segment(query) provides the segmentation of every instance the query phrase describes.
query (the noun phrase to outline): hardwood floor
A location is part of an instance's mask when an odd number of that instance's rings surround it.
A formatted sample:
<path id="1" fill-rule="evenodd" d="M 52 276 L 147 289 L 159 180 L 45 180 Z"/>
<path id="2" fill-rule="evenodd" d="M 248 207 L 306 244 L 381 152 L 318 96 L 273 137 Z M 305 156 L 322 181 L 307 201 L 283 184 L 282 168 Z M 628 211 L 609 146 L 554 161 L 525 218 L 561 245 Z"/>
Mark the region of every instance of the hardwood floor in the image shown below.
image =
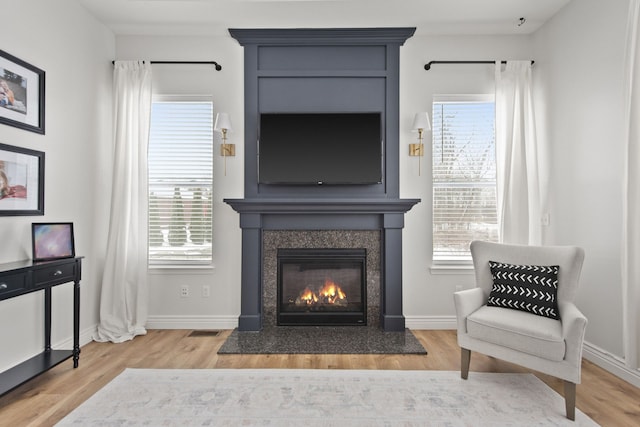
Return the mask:
<path id="1" fill-rule="evenodd" d="M 148 334 L 122 344 L 100 343 L 93 342 L 82 348 L 79 368 L 73 369 L 71 361 L 67 361 L 0 398 L 0 426 L 52 426 L 128 367 L 135 368 L 266 368 L 350 369 L 446 370 L 458 371 L 460 367 L 460 352 L 454 330 L 438 331 L 412 331 L 428 350 L 427 355 L 216 355 L 217 351 L 231 331 L 223 331 L 216 336 L 206 335 L 190 336 L 191 330 L 150 330 Z M 577 387 L 577 407 L 603 426 L 640 426 L 640 390 L 589 362 L 583 361 L 582 384 Z M 520 367 L 475 353 L 472 353 L 470 381 L 474 371 L 497 372 L 529 372 Z M 546 375 L 535 374 L 559 393 L 563 393 L 562 382 Z"/>

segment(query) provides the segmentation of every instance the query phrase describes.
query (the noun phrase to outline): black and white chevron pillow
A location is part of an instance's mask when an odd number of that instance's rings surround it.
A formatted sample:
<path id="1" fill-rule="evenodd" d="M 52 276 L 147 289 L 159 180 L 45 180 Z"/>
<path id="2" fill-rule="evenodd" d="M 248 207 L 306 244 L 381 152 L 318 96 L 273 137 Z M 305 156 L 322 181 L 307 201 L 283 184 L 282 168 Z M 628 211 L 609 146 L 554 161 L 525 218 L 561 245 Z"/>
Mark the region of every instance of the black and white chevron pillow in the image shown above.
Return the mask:
<path id="1" fill-rule="evenodd" d="M 493 279 L 493 285 L 487 305 L 515 309 L 554 319 L 559 319 L 557 300 L 558 274 L 559 266 L 514 265 L 492 261 L 488 261 Z"/>

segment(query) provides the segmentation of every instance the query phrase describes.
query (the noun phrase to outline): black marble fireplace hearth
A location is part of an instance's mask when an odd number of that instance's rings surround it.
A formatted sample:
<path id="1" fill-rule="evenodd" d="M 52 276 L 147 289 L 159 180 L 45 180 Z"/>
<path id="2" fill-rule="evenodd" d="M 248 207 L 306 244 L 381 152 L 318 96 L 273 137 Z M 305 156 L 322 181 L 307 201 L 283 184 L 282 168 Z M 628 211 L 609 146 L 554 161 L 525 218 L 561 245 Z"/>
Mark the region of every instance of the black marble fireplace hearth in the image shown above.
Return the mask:
<path id="1" fill-rule="evenodd" d="M 409 329 L 399 332 L 385 332 L 379 328 L 367 326 L 282 326 L 278 327 L 270 325 L 265 327 L 259 332 L 243 332 L 235 329 L 219 349 L 217 354 L 412 354 L 427 355 L 427 350 Z"/>

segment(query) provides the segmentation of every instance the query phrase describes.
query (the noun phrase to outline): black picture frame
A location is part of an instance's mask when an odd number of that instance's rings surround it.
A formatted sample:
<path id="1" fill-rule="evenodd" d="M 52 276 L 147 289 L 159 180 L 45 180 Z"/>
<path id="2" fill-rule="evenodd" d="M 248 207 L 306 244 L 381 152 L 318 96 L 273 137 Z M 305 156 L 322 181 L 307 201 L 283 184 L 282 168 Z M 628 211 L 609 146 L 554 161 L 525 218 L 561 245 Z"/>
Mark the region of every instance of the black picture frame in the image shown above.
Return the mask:
<path id="1" fill-rule="evenodd" d="M 44 181 L 45 153 L 40 151 L 0 144 L 0 216 L 33 216 L 44 215 Z"/>
<path id="2" fill-rule="evenodd" d="M 75 247 L 73 222 L 58 222 L 56 223 L 32 223 L 32 257 L 33 261 L 47 261 L 59 259 L 71 258 L 75 258 Z"/>
<path id="3" fill-rule="evenodd" d="M 41 134 L 45 134 L 45 72 L 34 66 L 0 49 L 0 123 Z"/>

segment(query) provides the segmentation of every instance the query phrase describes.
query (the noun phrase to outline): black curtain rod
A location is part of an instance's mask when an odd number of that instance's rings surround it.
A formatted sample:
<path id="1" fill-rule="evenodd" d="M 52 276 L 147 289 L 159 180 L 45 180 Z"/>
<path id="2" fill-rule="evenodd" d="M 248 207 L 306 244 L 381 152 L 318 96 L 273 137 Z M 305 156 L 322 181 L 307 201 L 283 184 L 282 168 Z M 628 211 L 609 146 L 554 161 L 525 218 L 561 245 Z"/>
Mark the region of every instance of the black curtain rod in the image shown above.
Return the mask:
<path id="1" fill-rule="evenodd" d="M 150 61 L 150 64 L 206 64 L 215 65 L 215 69 L 219 72 L 222 68 L 222 66 L 215 61 Z M 112 64 L 115 64 L 115 61 L 112 61 Z"/>
<path id="2" fill-rule="evenodd" d="M 424 65 L 424 69 L 426 70 L 430 70 L 432 65 L 435 64 L 493 64 L 497 61 L 485 60 L 479 60 L 477 61 L 431 61 Z M 504 61 L 501 61 L 502 64 L 506 64 L 507 61 L 502 60 Z M 536 62 L 533 60 L 530 61 L 532 65 Z"/>

